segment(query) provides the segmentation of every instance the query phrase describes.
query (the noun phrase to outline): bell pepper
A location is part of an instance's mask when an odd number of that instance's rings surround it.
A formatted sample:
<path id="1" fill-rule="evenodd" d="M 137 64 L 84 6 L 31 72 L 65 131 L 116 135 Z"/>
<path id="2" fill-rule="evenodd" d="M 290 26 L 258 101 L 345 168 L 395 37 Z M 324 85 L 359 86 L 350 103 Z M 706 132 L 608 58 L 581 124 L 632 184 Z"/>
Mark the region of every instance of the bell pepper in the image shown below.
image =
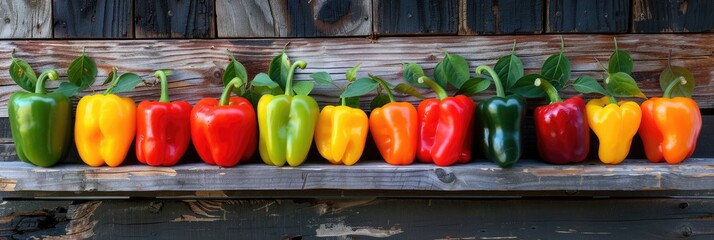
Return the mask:
<path id="1" fill-rule="evenodd" d="M 479 74 L 484 70 L 488 72 L 492 78 L 496 87 L 497 96 L 488 99 L 479 103 L 476 111 L 481 124 L 483 135 L 482 147 L 486 157 L 501 167 L 506 168 L 513 166 L 520 158 L 522 152 L 521 143 L 521 128 L 526 109 L 525 100 L 519 95 L 514 95 L 506 96 L 501 82 L 496 73 L 489 66 L 480 66 L 476 68 L 476 73 Z"/>
<path id="2" fill-rule="evenodd" d="M 462 95 L 458 95 L 454 97 L 448 97 L 445 90 L 435 82 L 427 77 L 419 77 L 418 82 L 428 84 L 435 92 L 438 99 L 433 98 L 424 100 L 419 104 L 417 109 L 419 134 L 416 158 L 422 162 L 431 162 L 441 166 L 448 166 L 457 163 L 467 163 L 471 158 L 471 146 L 473 138 L 472 134 L 475 122 L 474 112 L 476 107 L 475 102 L 469 97 Z"/>
<path id="3" fill-rule="evenodd" d="M 203 161 L 209 164 L 224 167 L 231 167 L 251 157 L 255 151 L 256 147 L 257 130 L 256 115 L 252 104 L 246 99 L 242 97 L 230 97 L 233 88 L 240 88 L 244 83 L 242 79 L 235 77 L 225 87 L 219 100 L 212 98 L 204 98 L 199 101 L 192 110 L 190 118 L 191 134 L 195 148 Z"/>
<path id="4" fill-rule="evenodd" d="M 556 88 L 547 81 L 537 78 L 534 83 L 545 91 L 550 101 L 548 105 L 536 107 L 534 111 L 534 117 L 537 143 L 539 154 L 544 161 L 555 164 L 565 164 L 573 162 L 582 162 L 587 156 L 589 151 L 590 133 L 585 111 L 585 103 L 583 99 L 577 96 L 571 98 L 563 101 L 558 94 Z"/>
<path id="5" fill-rule="evenodd" d="M 142 163 L 154 166 L 171 166 L 176 164 L 185 152 L 189 144 L 190 138 L 190 115 L 192 107 L 187 101 L 178 101 L 170 102 L 168 95 L 168 85 L 166 77 L 167 71 L 160 70 L 155 72 L 155 77 L 160 78 L 161 90 L 161 95 L 158 102 L 148 101 L 142 101 L 137 108 L 137 113 L 136 152 L 138 160 Z"/>
<path id="6" fill-rule="evenodd" d="M 320 154 L 326 159 L 334 164 L 354 165 L 360 158 L 363 152 L 369 127 L 368 117 L 363 110 L 346 106 L 334 106 L 328 105 L 323 108 L 319 116 L 315 133 L 315 143 Z"/>
<path id="7" fill-rule="evenodd" d="M 8 102 L 8 112 L 11 131 L 17 154 L 20 160 L 40 167 L 50 167 L 66 156 L 70 144 L 71 104 L 69 98 L 59 93 L 46 93 L 45 84 L 47 78 L 54 80 L 58 78 L 57 71 L 49 70 L 42 73 L 37 80 L 34 93 L 20 92 L 13 93 Z"/>
<path id="8" fill-rule="evenodd" d="M 304 69 L 308 63 L 301 61 L 296 61 L 291 67 L 289 71 L 284 95 L 275 95 L 267 94 L 262 96 L 259 101 L 257 107 L 258 122 L 260 134 L 259 143 L 259 152 L 262 159 L 267 165 L 283 166 L 286 162 L 291 166 L 299 166 L 304 162 L 311 146 L 319 113 L 320 111 L 317 102 L 311 97 L 304 95 L 293 95 L 292 84 L 293 74 L 296 68 Z"/>
<path id="9" fill-rule="evenodd" d="M 674 81 L 666 88 L 662 98 L 650 98 L 642 103 L 642 121 L 639 129 L 639 133 L 644 145 L 646 156 L 652 162 L 662 162 L 663 160 L 670 164 L 677 164 L 688 158 L 693 154 L 702 125 L 701 113 L 697 103 L 690 98 L 684 97 L 671 97 L 671 92 L 674 86 L 679 83 L 686 84 L 686 80 L 680 77 L 679 81 Z"/>
<path id="10" fill-rule="evenodd" d="M 369 119 L 369 124 L 370 132 L 381 155 L 388 164 L 395 165 L 408 165 L 413 163 L 416 153 L 418 141 L 418 118 L 416 109 L 410 102 L 396 102 L 394 97 L 386 82 L 380 78 L 376 77 L 371 77 L 385 88 L 390 102 L 382 106 L 372 110 Z"/>
<path id="11" fill-rule="evenodd" d="M 640 107 L 637 103 L 630 101 L 624 101 L 616 102 L 614 98 L 610 96 L 605 96 L 601 98 L 589 100 L 586 106 L 588 124 L 599 139 L 599 146 L 598 155 L 600 160 L 606 164 L 618 164 L 626 158 L 629 152 L 632 140 L 639 128 L 642 114 Z"/>

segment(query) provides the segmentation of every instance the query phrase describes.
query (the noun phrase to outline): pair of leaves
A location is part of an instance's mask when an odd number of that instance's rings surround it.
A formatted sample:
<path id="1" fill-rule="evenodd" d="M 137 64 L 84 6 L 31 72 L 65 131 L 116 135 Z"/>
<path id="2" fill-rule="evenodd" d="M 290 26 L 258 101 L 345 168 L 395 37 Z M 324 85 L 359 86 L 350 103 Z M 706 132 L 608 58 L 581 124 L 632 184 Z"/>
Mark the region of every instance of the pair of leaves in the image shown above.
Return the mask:
<path id="1" fill-rule="evenodd" d="M 461 89 L 464 84 L 470 79 L 470 72 L 469 65 L 465 58 L 459 55 L 455 54 L 450 54 L 444 50 L 445 54 L 444 59 L 437 64 L 434 70 L 434 81 L 438 84 L 443 88 L 447 88 L 447 84 L 452 84 L 456 89 Z"/>
<path id="2" fill-rule="evenodd" d="M 445 56 L 443 60 L 438 63 L 434 70 L 434 81 L 440 86 L 445 89 L 450 84 L 458 89 L 456 95 L 472 95 L 487 89 L 491 82 L 483 78 L 471 78 L 468 62 L 462 56 L 455 54 L 450 54 L 445 51 Z M 417 82 L 419 78 L 425 76 L 424 71 L 421 66 L 415 63 L 405 63 L 403 66 L 403 76 L 406 81 L 412 85 L 423 88 L 430 88 L 427 84 Z M 418 91 L 405 84 L 399 84 L 394 90 L 400 92 L 421 98 L 424 98 Z"/>
<path id="3" fill-rule="evenodd" d="M 646 98 L 646 97 L 637 86 L 636 82 L 630 75 L 623 72 L 620 72 L 608 75 L 608 77 L 605 81 L 605 89 L 600 85 L 597 80 L 587 75 L 581 76 L 574 82 L 573 86 L 576 91 L 587 94 L 591 93 L 595 93 L 609 96 L 620 97 L 635 97 Z"/>
<path id="4" fill-rule="evenodd" d="M 110 87 L 105 91 L 105 94 L 114 93 L 126 92 L 130 91 L 137 85 L 144 81 L 141 77 L 136 74 L 128 72 L 117 76 L 117 69 L 113 67 L 113 71 L 109 73 L 109 74 L 102 84 L 105 85 L 110 83 Z M 166 76 L 170 74 L 170 70 L 161 70 L 166 72 Z"/>
<path id="5" fill-rule="evenodd" d="M 548 57 L 542 65 L 540 74 L 531 74 L 517 78 L 513 84 L 511 84 L 512 78 L 507 78 L 508 80 L 507 91 L 528 98 L 536 98 L 545 97 L 546 93 L 540 88 L 534 85 L 535 80 L 539 78 L 548 81 L 558 90 L 563 89 L 569 82 L 571 75 L 571 65 L 564 53 L 564 45 L 562 37 L 561 40 L 561 47 L 559 52 Z M 513 53 L 511 55 L 516 58 L 517 62 L 510 64 L 514 67 L 522 67 L 522 64 Z M 517 74 L 512 74 L 512 76 L 520 76 Z M 500 73 L 498 69 L 493 69 Z"/>
<path id="6" fill-rule="evenodd" d="M 330 74 L 326 72 L 317 72 L 310 75 L 318 85 L 332 85 L 340 90 L 342 95 L 343 93 L 344 95 L 345 89 L 335 84 Z M 350 69 L 344 74 L 348 82 L 349 82 L 347 88 L 357 81 L 357 74 L 360 68 L 361 64 L 358 64 Z M 356 108 L 360 108 L 360 95 L 356 95 L 358 96 L 340 97 L 340 101 L 345 100 L 345 105 L 351 107 Z"/>
<path id="7" fill-rule="evenodd" d="M 232 56 L 231 56 L 230 62 L 226 67 L 222 78 L 223 86 L 225 86 L 233 79 L 237 77 L 244 81 L 248 81 L 248 76 L 246 68 Z M 233 91 L 236 95 L 242 96 L 245 94 L 248 84 L 246 83 L 245 85 L 239 88 L 234 88 Z"/>
<path id="8" fill-rule="evenodd" d="M 380 85 L 375 79 L 371 78 L 359 78 L 344 91 L 339 97 L 350 97 L 361 96 L 373 91 Z M 394 91 L 416 97 L 422 99 L 427 98 L 418 91 L 413 87 L 407 84 L 400 83 L 393 87 Z"/>

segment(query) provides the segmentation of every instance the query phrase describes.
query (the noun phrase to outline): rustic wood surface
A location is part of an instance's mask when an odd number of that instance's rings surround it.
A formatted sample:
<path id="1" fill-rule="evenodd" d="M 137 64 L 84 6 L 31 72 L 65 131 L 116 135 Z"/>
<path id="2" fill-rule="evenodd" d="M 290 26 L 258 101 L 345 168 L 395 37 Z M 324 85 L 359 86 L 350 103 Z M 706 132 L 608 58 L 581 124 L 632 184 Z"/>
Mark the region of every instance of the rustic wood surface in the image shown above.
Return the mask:
<path id="1" fill-rule="evenodd" d="M 714 201 L 707 199 L 492 199 L 469 200 L 457 199 L 311 199 L 204 200 L 114 200 L 92 201 L 5 201 L 0 207 L 0 238 L 23 239 L 34 237 L 49 239 L 174 239 L 178 238 L 195 239 L 311 239 L 316 238 L 347 239 L 383 238 L 396 239 L 678 239 L 708 239 L 714 232 L 711 226 L 711 219 L 714 215 Z"/>
<path id="2" fill-rule="evenodd" d="M 546 32 L 551 33 L 577 32 L 584 33 L 627 33 L 629 28 L 631 0 L 611 0 L 589 1 L 565 0 L 547 0 L 547 11 Z"/>
<path id="3" fill-rule="evenodd" d="M 669 1 L 647 0 L 633 0 L 632 25 L 632 32 L 641 33 L 680 32 L 710 32 L 714 31 L 714 15 L 711 14 L 714 9 L 714 1 L 702 0 L 679 0 Z"/>
<path id="4" fill-rule="evenodd" d="M 485 34 L 489 35 L 498 34 L 536 34 L 542 32 L 545 19 L 543 16 L 544 4 L 544 0 L 466 0 L 461 1 L 460 18 L 460 29 L 459 34 L 464 35 Z"/>
<path id="5" fill-rule="evenodd" d="M 25 0 L 21 1 L 13 0 L 0 0 L 0 38 L 52 38 L 52 33 L 51 29 L 52 23 L 52 2 L 40 0 Z"/>
<path id="6" fill-rule="evenodd" d="M 158 0 L 154 1 L 134 1 L 134 21 L 137 38 L 215 38 L 215 0 Z"/>
<path id="7" fill-rule="evenodd" d="M 53 21 L 54 37 L 57 38 L 134 38 L 134 31 L 132 23 L 132 1 L 120 0 L 108 0 L 104 1 L 88 0 L 52 0 L 54 17 Z"/>
<path id="8" fill-rule="evenodd" d="M 291 0 L 270 0 L 271 10 L 274 14 L 276 32 L 278 33 L 278 37 L 306 37 L 329 36 L 359 36 L 370 35 L 372 28 L 372 5 L 371 1 L 363 0 L 315 0 L 307 1 L 303 0 L 299 1 Z M 228 23 L 232 25 L 236 23 Z"/>
<path id="9" fill-rule="evenodd" d="M 431 34 L 448 35 L 453 35 L 457 33 L 457 28 L 459 23 L 458 4 L 458 0 L 373 0 L 374 8 L 374 31 L 376 35 L 427 35 Z"/>
<path id="10" fill-rule="evenodd" d="M 271 6 L 270 1 L 236 0 L 216 0 L 217 34 L 218 37 L 277 37 L 279 36 L 275 19 Z"/>

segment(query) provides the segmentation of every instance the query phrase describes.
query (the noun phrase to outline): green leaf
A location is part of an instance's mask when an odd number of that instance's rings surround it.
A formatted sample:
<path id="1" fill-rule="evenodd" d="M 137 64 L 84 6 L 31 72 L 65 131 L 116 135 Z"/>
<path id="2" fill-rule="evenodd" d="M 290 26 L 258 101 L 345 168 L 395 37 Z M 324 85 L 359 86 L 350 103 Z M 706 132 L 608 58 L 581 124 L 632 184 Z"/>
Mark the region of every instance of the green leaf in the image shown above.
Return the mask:
<path id="1" fill-rule="evenodd" d="M 226 67 L 222 78 L 223 86 L 226 86 L 233 78 L 237 77 L 246 82 L 248 81 L 248 77 L 246 69 L 241 63 L 235 60 L 235 58 L 231 57 L 231 61 Z M 233 92 L 237 94 L 242 96 L 245 91 L 245 87 L 235 88 L 234 87 Z"/>
<path id="2" fill-rule="evenodd" d="M 468 63 L 462 56 L 456 54 L 452 54 L 446 53 L 445 57 L 442 61 L 438 63 L 434 70 L 434 79 L 438 84 L 444 88 L 446 88 L 448 82 L 459 90 L 465 82 L 470 78 L 470 71 Z"/>
<path id="3" fill-rule="evenodd" d="M 61 82 L 58 88 L 57 88 L 52 92 L 55 93 L 59 93 L 69 98 L 75 95 L 80 91 L 80 87 L 70 82 Z"/>
<path id="4" fill-rule="evenodd" d="M 361 63 L 353 67 L 348 70 L 345 74 L 346 78 L 349 82 L 353 82 L 355 81 L 357 77 L 357 73 L 360 68 L 361 64 Z"/>
<path id="5" fill-rule="evenodd" d="M 360 108 L 360 97 L 347 97 L 349 98 L 345 98 L 346 106 L 348 106 L 354 108 Z"/>
<path id="6" fill-rule="evenodd" d="M 254 89 L 256 88 L 252 88 L 251 90 L 245 91 L 242 97 L 246 98 L 252 104 L 254 108 L 257 108 L 257 104 L 262 95 L 264 95 Z"/>
<path id="7" fill-rule="evenodd" d="M 491 81 L 485 78 L 472 78 L 462 85 L 462 87 L 457 91 L 456 95 L 462 95 L 471 96 L 486 89 L 490 86 Z"/>
<path id="8" fill-rule="evenodd" d="M 82 90 L 87 88 L 93 84 L 96 78 L 97 74 L 97 68 L 94 60 L 83 53 L 83 54 L 72 61 L 68 68 L 67 72 L 68 80 L 72 83 L 80 87 Z"/>
<path id="9" fill-rule="evenodd" d="M 379 92 L 371 102 L 370 105 L 370 109 L 373 110 L 376 108 L 377 108 L 381 107 L 390 102 L 388 95 L 380 93 Z"/>
<path id="10" fill-rule="evenodd" d="M 424 72 L 421 66 L 415 63 L 407 63 L 403 64 L 403 77 L 405 81 L 409 83 L 418 87 L 426 88 L 430 88 L 429 87 L 428 85 L 423 83 L 419 83 L 418 80 L 420 77 L 425 76 Z"/>
<path id="11" fill-rule="evenodd" d="M 142 82 L 143 82 L 142 78 L 136 74 L 132 73 L 125 73 L 121 75 L 120 74 L 118 81 L 116 85 L 112 90 L 111 93 L 115 93 L 126 92 L 130 91 L 137 85 Z"/>
<path id="12" fill-rule="evenodd" d="M 271 77 L 264 73 L 258 73 L 251 82 L 251 85 L 255 87 L 266 87 L 270 89 L 278 88 L 279 87 L 277 83 L 272 80 Z"/>
<path id="13" fill-rule="evenodd" d="M 518 79 L 524 76 L 524 69 L 522 61 L 512 52 L 510 55 L 502 57 L 498 60 L 494 67 L 494 71 L 496 72 L 500 80 L 504 81 L 506 89 L 507 89 L 514 85 Z"/>
<path id="14" fill-rule="evenodd" d="M 595 93 L 605 95 L 609 95 L 609 93 L 599 84 L 597 80 L 589 76 L 585 75 L 578 77 L 573 84 L 574 89 L 578 92 L 585 94 Z"/>
<path id="15" fill-rule="evenodd" d="M 113 81 L 115 76 L 114 75 L 114 71 L 110 71 L 106 78 L 105 79 L 102 83 L 101 85 L 103 86 Z"/>
<path id="16" fill-rule="evenodd" d="M 614 74 L 610 74 L 605 81 L 605 89 L 611 94 L 616 97 L 635 97 L 646 98 L 637 85 L 634 79 L 629 75 L 623 72 L 619 72 Z"/>
<path id="17" fill-rule="evenodd" d="M 313 81 L 296 81 L 295 83 L 294 81 L 292 88 L 294 92 L 298 95 L 304 95 L 306 96 L 311 92 L 315 85 Z"/>
<path id="18" fill-rule="evenodd" d="M 333 83 L 333 79 L 332 79 L 330 74 L 326 72 L 317 72 L 310 75 L 318 85 L 330 85 Z"/>
<path id="19" fill-rule="evenodd" d="M 534 85 L 534 83 L 537 78 L 546 79 L 545 77 L 539 74 L 529 74 L 519 79 L 508 91 L 513 94 L 517 94 L 522 96 L 526 98 L 538 98 L 545 97 L 547 93 L 540 88 Z"/>
<path id="20" fill-rule="evenodd" d="M 370 78 L 359 78 L 353 83 L 349 85 L 346 89 L 340 96 L 341 98 L 361 96 L 374 90 L 379 84 L 374 80 Z"/>
<path id="21" fill-rule="evenodd" d="M 9 72 L 11 77 L 15 82 L 16 84 L 25 90 L 31 92 L 35 92 L 35 85 L 37 81 L 37 77 L 36 74 L 30 65 L 25 61 L 21 59 L 13 57 L 11 64 L 9 68 Z"/>
<path id="22" fill-rule="evenodd" d="M 687 69 L 683 67 L 675 66 L 670 66 L 665 68 L 661 74 L 659 80 L 661 89 L 664 91 L 669 84 L 673 81 L 676 81 L 679 77 L 683 77 L 687 81 L 685 85 L 676 84 L 671 91 L 671 97 L 687 97 L 691 98 L 693 92 L 695 87 L 695 81 L 692 73 Z"/>
<path id="23" fill-rule="evenodd" d="M 632 60 L 630 56 L 627 52 L 619 50 L 616 45 L 616 48 L 609 58 L 608 67 L 607 71 L 611 74 L 616 74 L 614 73 L 622 72 L 628 74 L 632 74 L 633 64 Z"/>
<path id="24" fill-rule="evenodd" d="M 571 74 L 571 66 L 565 55 L 561 52 L 553 55 L 546 59 L 541 69 L 541 75 L 547 80 L 558 90 L 562 89 L 568 82 L 570 78 Z"/>
<path id="25" fill-rule="evenodd" d="M 422 99 L 423 99 L 427 98 L 423 95 L 412 86 L 404 83 L 399 83 L 394 87 L 394 91 L 412 96 Z"/>
<path id="26" fill-rule="evenodd" d="M 281 89 L 285 89 L 286 84 L 291 63 L 286 53 L 284 51 L 272 59 L 271 63 L 269 66 L 268 75 L 269 73 L 270 78 L 277 82 Z"/>

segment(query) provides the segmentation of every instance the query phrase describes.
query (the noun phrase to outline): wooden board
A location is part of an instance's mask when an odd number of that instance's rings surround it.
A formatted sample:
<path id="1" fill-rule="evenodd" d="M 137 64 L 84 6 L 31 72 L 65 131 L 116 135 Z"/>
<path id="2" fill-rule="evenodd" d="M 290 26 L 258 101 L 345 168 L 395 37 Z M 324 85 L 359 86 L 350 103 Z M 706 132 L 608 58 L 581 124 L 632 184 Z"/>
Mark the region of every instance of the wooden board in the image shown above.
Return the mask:
<path id="1" fill-rule="evenodd" d="M 52 38 L 52 33 L 51 28 L 52 10 L 51 1 L 28 1 L 6 0 L 0 0 L 0 38 Z"/>
<path id="2" fill-rule="evenodd" d="M 366 239 L 387 237 L 391 239 L 674 239 L 679 238 L 706 239 L 714 233 L 711 225 L 714 209 L 714 200 L 708 199 L 485 199 L 474 200 L 453 199 L 307 199 L 204 200 L 114 200 L 92 201 L 6 201 L 0 208 L 1 224 L 0 238 L 23 239 L 33 237 L 85 239 L 174 239 L 178 238 L 197 239 L 311 239 L 315 238 Z"/>
<path id="3" fill-rule="evenodd" d="M 582 33 L 624 33 L 628 32 L 631 10 L 631 4 L 630 0 L 611 0 L 589 1 L 565 0 L 547 0 L 547 13 L 546 32 L 551 33 L 577 32 Z"/>
<path id="4" fill-rule="evenodd" d="M 55 38 L 134 38 L 134 31 L 132 23 L 132 1 L 120 0 L 108 0 L 104 1 L 88 0 L 52 0 L 54 16 L 53 25 Z"/>
<path id="5" fill-rule="evenodd" d="M 215 38 L 215 0 L 157 0 L 155 1 L 134 1 L 134 14 L 136 34 L 137 38 Z"/>
<path id="6" fill-rule="evenodd" d="M 218 37 L 278 37 L 279 35 L 276 26 L 283 26 L 283 24 L 279 25 L 275 25 L 275 18 L 269 1 L 239 0 L 216 0 L 217 34 Z"/>
<path id="7" fill-rule="evenodd" d="M 545 0 L 462 0 L 460 4 L 460 20 L 459 35 L 471 35 L 516 34 L 527 34 L 542 33 L 544 21 L 543 13 Z"/>
<path id="8" fill-rule="evenodd" d="M 710 32 L 714 31 L 714 15 L 711 14 L 714 9 L 714 1 L 702 0 L 680 0 L 670 1 L 648 0 L 633 0 L 632 27 L 632 32 L 641 33 L 680 32 Z"/>
<path id="9" fill-rule="evenodd" d="M 452 35 L 456 34 L 458 25 L 458 0 L 373 0 L 374 8 L 374 31 L 376 35 L 426 35 L 430 34 L 447 35 Z"/>

